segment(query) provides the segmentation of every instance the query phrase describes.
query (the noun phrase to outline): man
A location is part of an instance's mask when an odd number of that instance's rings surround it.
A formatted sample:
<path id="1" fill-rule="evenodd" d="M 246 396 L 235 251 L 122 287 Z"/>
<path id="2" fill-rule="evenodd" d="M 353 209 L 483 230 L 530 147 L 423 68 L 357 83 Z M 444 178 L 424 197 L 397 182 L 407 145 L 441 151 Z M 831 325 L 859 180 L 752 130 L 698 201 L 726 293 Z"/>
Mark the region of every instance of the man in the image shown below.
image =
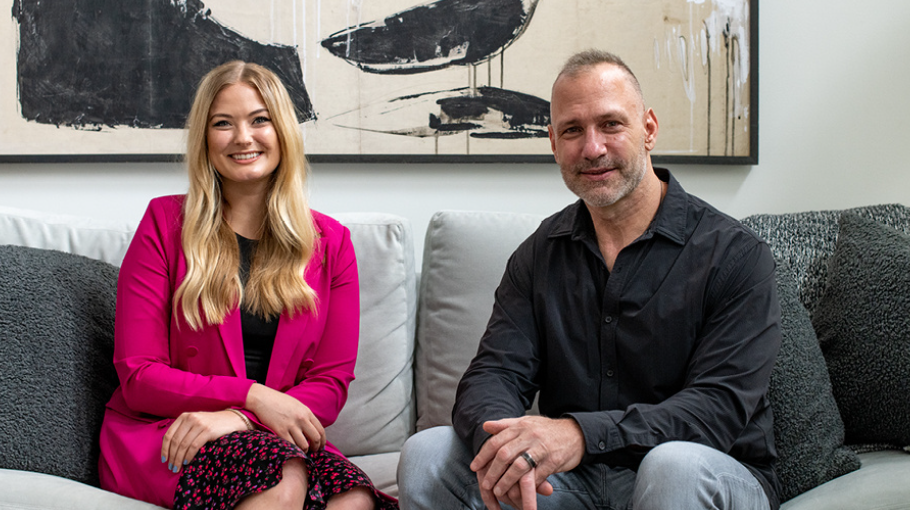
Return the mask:
<path id="1" fill-rule="evenodd" d="M 453 416 L 454 428 L 440 427 L 417 433 L 405 445 L 399 472 L 402 509 L 490 508 L 553 509 L 595 508 L 676 509 L 717 508 L 776 509 L 779 505 L 770 404 L 767 398 L 768 379 L 780 344 L 779 313 L 772 256 L 768 246 L 742 225 L 686 192 L 666 170 L 652 168 L 650 157 L 659 130 L 655 113 L 646 107 L 637 79 L 618 56 L 590 49 L 569 59 L 552 88 L 550 142 L 565 183 L 581 200 L 547 219 L 513 254 L 496 294 L 493 313 L 477 353 L 459 384 Z M 524 415 L 538 391 L 540 416 Z"/>

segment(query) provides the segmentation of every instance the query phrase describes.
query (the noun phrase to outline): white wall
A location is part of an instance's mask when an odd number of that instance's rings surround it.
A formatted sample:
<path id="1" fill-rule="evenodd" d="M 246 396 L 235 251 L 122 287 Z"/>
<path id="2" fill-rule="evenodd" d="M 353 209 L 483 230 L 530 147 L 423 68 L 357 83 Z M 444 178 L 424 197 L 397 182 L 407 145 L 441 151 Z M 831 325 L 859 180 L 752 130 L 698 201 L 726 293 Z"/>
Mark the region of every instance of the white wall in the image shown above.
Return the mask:
<path id="1" fill-rule="evenodd" d="M 760 6 L 759 50 L 760 164 L 752 167 L 671 165 L 671 169 L 686 189 L 737 217 L 759 212 L 784 212 L 896 202 L 910 205 L 910 169 L 900 164 L 910 146 L 910 45 L 910 3 L 905 0 L 762 0 Z M 414 226 L 419 248 L 431 213 L 441 209 L 471 209 L 545 213 L 557 210 L 575 198 L 564 188 L 555 165 L 419 165 L 315 164 L 311 190 L 313 207 L 328 213 L 347 211 L 383 211 L 408 217 Z M 186 187 L 182 169 L 176 164 L 0 164 L 0 205 L 138 222 L 148 200 L 157 195 L 182 192 Z"/>

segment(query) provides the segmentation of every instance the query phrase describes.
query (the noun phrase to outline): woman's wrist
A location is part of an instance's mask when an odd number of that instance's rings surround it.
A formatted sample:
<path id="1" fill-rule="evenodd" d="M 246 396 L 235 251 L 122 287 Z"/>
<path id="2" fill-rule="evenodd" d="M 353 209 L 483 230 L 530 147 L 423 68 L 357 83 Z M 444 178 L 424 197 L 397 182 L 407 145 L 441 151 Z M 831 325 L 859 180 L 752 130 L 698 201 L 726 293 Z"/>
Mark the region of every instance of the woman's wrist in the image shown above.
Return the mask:
<path id="1" fill-rule="evenodd" d="M 240 410 L 233 408 L 226 409 L 239 417 L 243 422 L 246 430 L 255 430 L 256 428 L 252 421 L 242 412 Z"/>
<path id="2" fill-rule="evenodd" d="M 268 388 L 258 383 L 253 383 L 248 392 L 244 408 L 251 410 L 255 415 L 257 407 L 261 400 L 261 391 Z"/>

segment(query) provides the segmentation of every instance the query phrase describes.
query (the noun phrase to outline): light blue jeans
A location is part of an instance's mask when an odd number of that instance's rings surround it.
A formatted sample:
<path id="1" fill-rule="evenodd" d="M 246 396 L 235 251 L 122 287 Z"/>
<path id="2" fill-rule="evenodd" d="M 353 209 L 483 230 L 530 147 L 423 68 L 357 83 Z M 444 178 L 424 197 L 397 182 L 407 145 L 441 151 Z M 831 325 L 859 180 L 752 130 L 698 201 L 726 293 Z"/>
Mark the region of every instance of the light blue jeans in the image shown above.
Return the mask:
<path id="1" fill-rule="evenodd" d="M 602 464 L 582 465 L 569 472 L 551 475 L 548 479 L 555 490 L 551 496 L 538 496 L 538 508 L 542 510 L 603 509 L 617 510 L 634 508 L 638 510 L 695 509 L 768 510 L 770 505 L 761 486 L 753 475 L 737 460 L 710 447 L 686 442 L 671 442 L 656 447 L 646 456 L 637 472 L 624 468 L 612 468 Z M 473 456 L 450 427 L 435 427 L 414 435 L 404 444 L 398 469 L 399 498 L 401 510 L 443 510 L 484 509 L 475 473 L 468 468 Z"/>

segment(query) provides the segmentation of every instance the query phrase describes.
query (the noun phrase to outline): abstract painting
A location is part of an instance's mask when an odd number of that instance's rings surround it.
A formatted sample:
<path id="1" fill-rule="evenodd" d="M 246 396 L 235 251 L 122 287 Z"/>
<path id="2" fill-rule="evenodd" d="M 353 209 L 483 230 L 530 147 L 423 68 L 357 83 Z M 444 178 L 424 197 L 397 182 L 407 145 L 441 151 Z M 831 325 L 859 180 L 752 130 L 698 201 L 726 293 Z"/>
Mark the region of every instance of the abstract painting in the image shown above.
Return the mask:
<path id="1" fill-rule="evenodd" d="M 183 152 L 185 118 L 198 80 L 212 67 L 232 59 L 254 61 L 275 70 L 288 87 L 297 109 L 309 156 L 313 161 L 461 162 L 552 162 L 548 137 L 550 86 L 564 60 L 574 52 L 593 46 L 620 54 L 640 78 L 647 103 L 656 113 L 661 128 L 654 154 L 657 162 L 749 164 L 757 162 L 757 0 L 434 0 L 11 0 L 10 16 L 0 21 L 0 134 L 3 138 L 0 161 L 129 161 L 174 160 Z"/>

